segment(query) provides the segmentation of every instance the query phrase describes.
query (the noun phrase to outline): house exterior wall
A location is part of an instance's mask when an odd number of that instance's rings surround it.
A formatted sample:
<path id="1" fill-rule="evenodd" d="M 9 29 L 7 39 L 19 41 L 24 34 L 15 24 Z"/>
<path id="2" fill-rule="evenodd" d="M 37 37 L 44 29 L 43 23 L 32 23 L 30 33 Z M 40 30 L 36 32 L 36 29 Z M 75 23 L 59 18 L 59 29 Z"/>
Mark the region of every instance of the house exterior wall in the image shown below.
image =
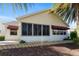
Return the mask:
<path id="1" fill-rule="evenodd" d="M 50 36 L 20 36 L 20 39 L 25 41 L 28 42 L 38 42 L 49 41 L 49 42 L 52 41 L 62 41 L 65 37 L 66 39 L 67 35 L 51 35 L 51 30 L 50 32 Z"/>
<path id="2" fill-rule="evenodd" d="M 18 37 L 19 32 L 17 30 L 17 35 L 10 35 L 10 29 L 8 29 L 7 28 L 5 37 L 6 41 L 19 41 L 19 35 Z"/>
<path id="3" fill-rule="evenodd" d="M 1 22 L 0 25 L 0 36 L 4 36 L 5 34 L 5 28 L 3 24 Z"/>
<path id="4" fill-rule="evenodd" d="M 51 25 L 55 25 L 67 27 L 66 23 L 65 25 L 64 22 L 60 21 L 62 20 L 58 18 L 60 17 L 56 16 L 56 14 L 52 14 L 52 13 L 45 12 L 45 13 L 38 14 L 33 16 L 23 18 L 20 20 L 17 21 L 29 23 L 40 24 Z"/>
<path id="5" fill-rule="evenodd" d="M 5 40 L 8 41 L 19 41 L 19 33 L 17 29 L 17 35 L 10 35 L 10 29 L 6 28 L 9 26 L 7 25 L 13 25 L 18 26 L 18 23 L 14 22 L 9 22 L 11 23 L 6 23 L 5 26 Z"/>
<path id="6" fill-rule="evenodd" d="M 31 42 L 42 41 L 58 41 L 62 40 L 66 37 L 68 36 L 66 35 L 53 35 L 52 32 L 51 25 L 55 25 L 67 27 L 67 25 L 62 22 L 56 15 L 47 13 L 47 12 L 43 13 L 42 13 L 38 15 L 36 15 L 29 17 L 21 18 L 23 19 L 18 20 L 19 28 L 19 36 L 20 40 L 23 40 L 27 42 Z M 22 36 L 21 33 L 22 29 L 21 24 L 22 22 L 27 23 L 37 24 L 48 25 L 50 26 L 50 36 Z"/>

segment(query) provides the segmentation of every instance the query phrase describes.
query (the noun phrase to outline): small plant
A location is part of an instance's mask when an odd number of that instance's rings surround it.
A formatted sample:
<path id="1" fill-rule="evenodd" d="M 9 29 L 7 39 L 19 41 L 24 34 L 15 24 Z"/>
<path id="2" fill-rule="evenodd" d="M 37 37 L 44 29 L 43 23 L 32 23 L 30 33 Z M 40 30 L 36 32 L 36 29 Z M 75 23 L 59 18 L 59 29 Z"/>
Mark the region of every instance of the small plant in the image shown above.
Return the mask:
<path id="1" fill-rule="evenodd" d="M 21 40 L 20 43 L 27 43 L 23 40 Z"/>
<path id="2" fill-rule="evenodd" d="M 76 39 L 77 37 L 77 33 L 78 32 L 74 31 L 70 33 L 70 38 L 72 39 Z"/>
<path id="3" fill-rule="evenodd" d="M 77 35 L 77 33 L 78 32 L 74 31 L 70 33 L 70 38 L 75 42 L 73 43 L 77 43 L 75 44 L 79 43 L 79 39 Z"/>
<path id="4" fill-rule="evenodd" d="M 5 36 L 0 36 L 0 41 L 4 41 L 5 40 Z"/>
<path id="5" fill-rule="evenodd" d="M 64 38 L 64 40 L 71 40 L 70 37 L 66 37 L 68 38 Z"/>

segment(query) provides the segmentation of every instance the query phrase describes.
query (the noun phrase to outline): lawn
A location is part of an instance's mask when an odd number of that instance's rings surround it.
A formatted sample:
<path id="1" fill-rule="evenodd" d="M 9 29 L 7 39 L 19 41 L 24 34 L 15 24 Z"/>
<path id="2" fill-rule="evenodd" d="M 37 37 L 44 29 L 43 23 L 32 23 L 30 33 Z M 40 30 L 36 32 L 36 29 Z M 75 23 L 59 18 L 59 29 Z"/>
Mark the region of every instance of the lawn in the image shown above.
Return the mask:
<path id="1" fill-rule="evenodd" d="M 63 56 L 67 55 L 70 56 L 79 55 L 79 46 L 78 46 L 74 44 L 58 44 L 54 45 L 46 46 L 32 47 L 24 48 L 19 48 L 9 49 L 1 50 L 0 53 L 1 56 Z"/>

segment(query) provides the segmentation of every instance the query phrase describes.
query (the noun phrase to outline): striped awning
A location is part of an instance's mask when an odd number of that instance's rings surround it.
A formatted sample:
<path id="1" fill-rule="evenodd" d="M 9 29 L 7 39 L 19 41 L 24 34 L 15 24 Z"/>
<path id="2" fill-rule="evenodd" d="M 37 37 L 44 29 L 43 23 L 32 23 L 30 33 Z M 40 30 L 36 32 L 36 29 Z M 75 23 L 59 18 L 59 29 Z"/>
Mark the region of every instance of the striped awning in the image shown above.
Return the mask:
<path id="1" fill-rule="evenodd" d="M 69 28 L 68 27 L 60 26 L 52 25 L 52 27 L 51 25 L 52 29 L 61 30 L 68 30 Z"/>
<path id="2" fill-rule="evenodd" d="M 16 30 L 18 30 L 18 26 L 12 25 L 8 25 L 7 29 Z"/>

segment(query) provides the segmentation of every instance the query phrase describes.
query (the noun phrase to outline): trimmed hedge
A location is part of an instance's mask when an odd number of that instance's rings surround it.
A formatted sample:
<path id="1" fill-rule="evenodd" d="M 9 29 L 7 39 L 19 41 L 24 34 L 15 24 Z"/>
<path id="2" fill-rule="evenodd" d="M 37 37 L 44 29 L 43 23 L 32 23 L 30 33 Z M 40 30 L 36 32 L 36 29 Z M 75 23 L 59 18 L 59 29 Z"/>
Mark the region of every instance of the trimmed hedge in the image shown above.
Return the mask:
<path id="1" fill-rule="evenodd" d="M 0 36 L 0 41 L 4 41 L 5 40 L 5 36 Z"/>

